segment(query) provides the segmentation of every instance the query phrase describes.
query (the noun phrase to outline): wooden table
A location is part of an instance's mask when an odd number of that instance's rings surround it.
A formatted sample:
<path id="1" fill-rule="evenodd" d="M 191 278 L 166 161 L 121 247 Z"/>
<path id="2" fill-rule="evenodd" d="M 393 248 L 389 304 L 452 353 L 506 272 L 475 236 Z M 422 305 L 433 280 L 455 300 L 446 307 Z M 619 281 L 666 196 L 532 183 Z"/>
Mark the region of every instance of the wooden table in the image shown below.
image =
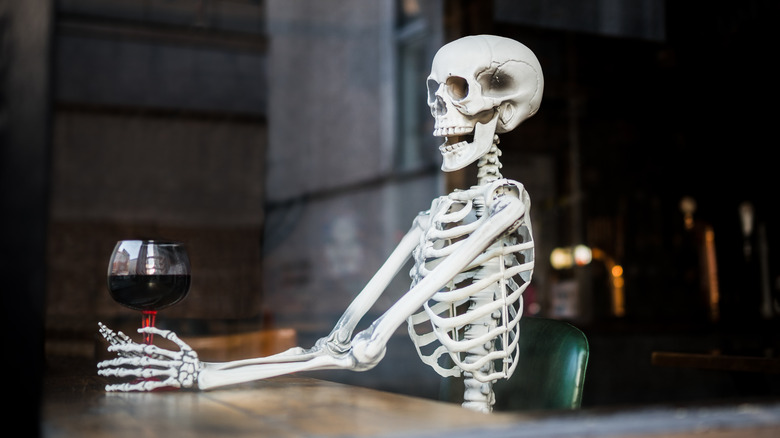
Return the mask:
<path id="1" fill-rule="evenodd" d="M 390 433 L 408 436 L 480 426 L 485 428 L 509 422 L 506 416 L 495 417 L 468 411 L 458 406 L 302 377 L 281 377 L 238 387 L 204 392 L 186 391 L 168 391 L 151 393 L 91 394 L 76 402 L 73 397 L 47 398 L 43 412 L 46 436 L 91 436 L 134 437 L 164 436 L 171 437 L 202 436 L 259 437 L 348 436 L 377 436 Z"/>
<path id="2" fill-rule="evenodd" d="M 42 437 L 133 437 L 232 437 L 425 437 L 474 438 L 601 436 L 610 437 L 695 437 L 700 438 L 773 437 L 780 436 L 780 402 L 716 406 L 666 407 L 646 407 L 635 409 L 588 409 L 577 411 L 559 412 L 482 414 L 464 409 L 458 405 L 395 394 L 300 376 L 288 376 L 212 391 L 165 391 L 150 393 L 104 393 L 105 380 L 94 373 L 94 363 L 89 371 L 61 364 L 66 372 L 57 378 L 46 380 L 41 413 Z"/>

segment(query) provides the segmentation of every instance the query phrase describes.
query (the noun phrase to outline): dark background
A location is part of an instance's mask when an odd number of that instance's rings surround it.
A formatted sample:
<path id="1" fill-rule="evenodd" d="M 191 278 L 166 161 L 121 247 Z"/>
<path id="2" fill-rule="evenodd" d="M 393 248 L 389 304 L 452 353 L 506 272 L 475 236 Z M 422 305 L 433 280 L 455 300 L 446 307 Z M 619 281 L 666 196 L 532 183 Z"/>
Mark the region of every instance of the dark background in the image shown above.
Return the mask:
<path id="1" fill-rule="evenodd" d="M 778 395 L 777 381 L 769 376 L 652 368 L 648 356 L 653 350 L 718 351 L 776 357 L 779 346 L 776 305 L 778 292 L 775 133 L 777 85 L 774 77 L 776 1 L 663 1 L 663 33 L 645 32 L 644 22 L 613 36 L 580 26 L 550 26 L 541 12 L 536 25 L 495 18 L 498 2 L 444 1 L 441 15 L 444 41 L 472 33 L 493 33 L 518 39 L 534 48 L 545 70 L 546 87 L 541 112 L 503 140 L 504 144 L 522 143 L 523 153 L 504 155 L 509 170 L 534 153 L 553 158 L 556 194 L 535 206 L 556 230 L 554 245 L 567 245 L 579 239 L 600 240 L 619 256 L 625 270 L 626 316 L 614 318 L 603 295 L 593 291 L 577 324 L 590 336 L 592 353 L 583 405 L 661 402 Z M 260 252 L 264 223 L 173 226 L 153 221 L 126 224 L 62 221 L 52 216 L 54 123 L 77 113 L 98 119 L 117 115 L 135 120 L 203 121 L 233 132 L 244 126 L 246 139 L 264 133 L 268 118 L 263 93 L 230 79 L 214 79 L 233 86 L 217 88 L 213 102 L 181 101 L 179 107 L 161 107 L 152 100 L 125 105 L 78 101 L 64 85 L 67 62 L 58 61 L 64 37 L 79 38 L 105 24 L 137 36 L 149 30 L 196 45 L 201 37 L 208 45 L 264 55 L 267 42 L 264 28 L 224 20 L 203 32 L 182 24 L 162 26 L 142 19 L 140 32 L 132 19 L 108 18 L 71 6 L 79 2 L 32 1 L 4 3 L 0 8 L 0 188 L 3 216 L 2 270 L 5 356 L 15 391 L 35 397 L 46 362 L 44 339 L 73 327 L 81 310 L 90 316 L 66 335 L 94 340 L 93 319 L 104 316 L 121 319 L 108 304 L 46 299 L 53 272 L 63 275 L 51 247 L 72 249 L 90 232 L 102 235 L 80 251 L 96 266 L 103 263 L 102 247 L 124 233 L 163 232 L 187 236 L 203 247 L 234 254 L 239 243 L 252 262 L 240 272 L 254 279 L 236 292 L 236 304 L 223 307 L 217 318 L 267 325 L 274 315 L 265 314 L 254 268 L 266 262 Z M 720 318 L 713 320 L 701 289 L 701 231 L 709 227 L 716 235 Z M 684 195 L 697 199 L 695 231 L 685 230 L 679 204 Z M 755 209 L 754 234 L 742 235 L 738 207 L 747 200 Z M 561 22 L 585 16 L 579 2 L 561 2 Z M 774 295 L 774 313 L 769 319 L 760 315 L 762 286 Z M 235 265 L 221 256 L 201 263 L 214 267 L 214 282 L 236 274 L 220 271 L 221 263 Z M 604 274 L 590 270 L 583 291 L 603 289 Z M 216 186 L 237 187 L 215 177 L 197 188 L 206 191 Z M 262 10 L 262 2 L 238 2 L 243 7 Z M 64 316 L 50 310 L 65 306 L 73 311 Z M 604 223 L 609 232 L 594 233 L 596 223 Z M 192 306 L 214 309 L 209 299 Z M 744 251 L 746 239 L 753 250 L 748 258 Z M 572 270 L 557 275 L 582 278 Z M 576 157 L 571 139 L 576 131 Z M 580 206 L 573 215 L 572 200 Z M 160 84 L 145 84 L 154 91 Z"/>

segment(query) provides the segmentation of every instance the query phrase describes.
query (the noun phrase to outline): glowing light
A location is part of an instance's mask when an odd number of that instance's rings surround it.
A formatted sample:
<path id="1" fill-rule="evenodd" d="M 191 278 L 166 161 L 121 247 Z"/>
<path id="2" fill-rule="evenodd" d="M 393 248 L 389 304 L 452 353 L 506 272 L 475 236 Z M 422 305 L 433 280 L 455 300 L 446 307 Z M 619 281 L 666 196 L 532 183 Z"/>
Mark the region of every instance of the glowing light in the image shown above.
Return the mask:
<path id="1" fill-rule="evenodd" d="M 574 257 L 575 263 L 579 266 L 583 266 L 588 264 L 592 261 L 593 257 L 592 252 L 590 248 L 584 245 L 579 245 L 574 248 Z"/>
<path id="2" fill-rule="evenodd" d="M 706 263 L 706 273 L 708 282 L 710 313 L 710 317 L 712 321 L 719 321 L 719 287 L 717 275 L 717 265 L 714 230 L 711 226 L 707 226 L 705 233 Z"/>
<path id="3" fill-rule="evenodd" d="M 554 269 L 563 269 L 571 267 L 573 264 L 573 256 L 570 248 L 555 248 L 551 253 L 550 258 L 550 262 Z"/>
<path id="4" fill-rule="evenodd" d="M 691 197 L 686 196 L 681 200 L 680 204 L 680 208 L 684 215 L 684 222 L 686 229 L 693 229 L 694 225 L 694 220 L 693 215 L 697 208 L 696 201 Z"/>

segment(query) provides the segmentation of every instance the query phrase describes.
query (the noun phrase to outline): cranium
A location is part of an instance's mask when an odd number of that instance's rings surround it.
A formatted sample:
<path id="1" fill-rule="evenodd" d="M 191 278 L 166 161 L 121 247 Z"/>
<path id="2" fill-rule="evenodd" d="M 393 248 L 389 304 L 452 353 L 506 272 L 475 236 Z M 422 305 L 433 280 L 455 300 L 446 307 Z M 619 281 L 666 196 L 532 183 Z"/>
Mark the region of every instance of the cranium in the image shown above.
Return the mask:
<path id="1" fill-rule="evenodd" d="M 543 78 L 541 66 L 532 51 L 522 44 L 511 39 L 489 35 L 467 36 L 447 44 L 438 51 L 433 60 L 431 73 L 427 80 L 428 104 L 435 119 L 434 136 L 447 138 L 440 148 L 443 158 L 442 171 L 453 171 L 466 167 L 489 151 L 495 134 L 511 131 L 521 122 L 536 113 L 540 106 L 543 89 Z M 473 135 L 473 141 L 466 139 L 468 135 Z"/>

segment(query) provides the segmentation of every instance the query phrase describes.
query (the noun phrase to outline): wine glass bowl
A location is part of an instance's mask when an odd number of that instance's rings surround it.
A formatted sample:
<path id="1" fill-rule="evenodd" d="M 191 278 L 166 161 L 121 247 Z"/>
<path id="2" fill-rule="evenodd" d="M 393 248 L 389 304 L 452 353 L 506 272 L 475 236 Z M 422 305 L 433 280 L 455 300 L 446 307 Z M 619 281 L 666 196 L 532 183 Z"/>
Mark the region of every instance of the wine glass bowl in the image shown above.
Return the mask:
<path id="1" fill-rule="evenodd" d="M 189 291 L 191 280 L 189 259 L 185 246 L 179 242 L 160 240 L 123 240 L 117 242 L 111 256 L 108 268 L 108 290 L 113 299 L 124 306 L 142 312 L 142 327 L 153 327 L 157 311 L 176 304 L 186 297 Z M 144 341 L 150 345 L 152 340 L 151 335 L 144 335 Z"/>

